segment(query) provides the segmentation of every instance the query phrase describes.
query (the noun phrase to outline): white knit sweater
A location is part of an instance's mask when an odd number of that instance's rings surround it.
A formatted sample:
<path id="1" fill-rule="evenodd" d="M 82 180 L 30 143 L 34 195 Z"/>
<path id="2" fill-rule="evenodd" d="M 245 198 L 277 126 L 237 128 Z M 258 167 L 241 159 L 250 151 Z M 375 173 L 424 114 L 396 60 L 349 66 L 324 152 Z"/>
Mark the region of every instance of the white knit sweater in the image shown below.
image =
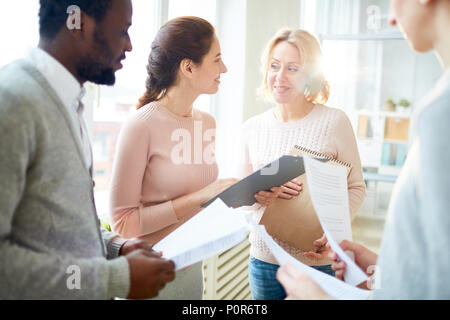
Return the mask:
<path id="1" fill-rule="evenodd" d="M 348 187 L 350 211 L 353 217 L 363 201 L 365 194 L 365 189 L 360 160 L 355 137 L 351 124 L 345 113 L 340 110 L 317 104 L 310 113 L 299 121 L 285 123 L 276 119 L 272 109 L 254 117 L 246 121 L 243 126 L 243 136 L 245 159 L 244 164 L 240 165 L 239 176 L 244 177 L 283 155 L 289 154 L 296 144 L 311 150 L 323 153 L 331 157 L 352 164 L 352 170 L 348 178 Z M 264 242 L 256 233 L 252 232 L 250 236 L 251 247 L 250 254 L 257 259 L 270 263 L 277 264 L 276 260 Z M 326 265 L 330 263 L 329 259 L 317 260 L 312 260 L 303 256 L 303 252 L 278 239 L 275 239 L 284 249 L 299 260 L 309 265 Z M 259 222 L 265 207 L 257 204 L 252 207 L 254 219 Z"/>

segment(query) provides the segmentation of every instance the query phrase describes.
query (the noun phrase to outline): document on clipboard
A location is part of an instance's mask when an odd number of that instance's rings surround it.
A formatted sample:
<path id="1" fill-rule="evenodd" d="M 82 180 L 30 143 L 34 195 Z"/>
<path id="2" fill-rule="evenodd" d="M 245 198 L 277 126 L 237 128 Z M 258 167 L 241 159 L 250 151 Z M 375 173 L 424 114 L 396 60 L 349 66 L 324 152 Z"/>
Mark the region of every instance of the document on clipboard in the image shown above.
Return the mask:
<path id="1" fill-rule="evenodd" d="M 289 200 L 278 198 L 272 201 L 270 205 L 265 210 L 259 224 L 264 225 L 267 231 L 270 235 L 286 242 L 292 246 L 304 251 L 315 251 L 316 247 L 312 243 L 323 236 L 323 231 L 311 199 L 309 186 L 306 177 L 305 170 L 295 179 L 303 184 L 302 192 L 298 195 Z M 291 155 L 302 157 L 309 156 L 328 164 L 344 167 L 348 175 L 351 170 L 351 165 L 331 158 L 322 153 L 316 152 L 296 145 L 291 152 Z"/>
<path id="2" fill-rule="evenodd" d="M 256 201 L 253 195 L 260 191 L 265 190 L 270 191 L 271 188 L 280 186 L 305 172 L 303 158 L 297 156 L 285 155 L 258 170 L 248 176 L 225 190 L 217 196 L 202 204 L 202 207 L 206 207 L 212 203 L 219 197 L 227 206 L 231 207 L 252 206 Z"/>
<path id="3" fill-rule="evenodd" d="M 354 257 L 352 252 L 344 252 L 339 245 L 344 240 L 352 241 L 352 235 L 348 197 L 347 182 L 347 172 L 344 167 L 335 166 L 320 162 L 310 157 L 304 157 L 304 162 L 307 178 L 310 188 L 311 199 L 321 225 L 332 249 L 347 266 L 344 276 L 345 282 L 353 285 L 357 285 L 367 280 L 367 276 L 354 262 Z"/>
<path id="4" fill-rule="evenodd" d="M 357 285 L 368 279 L 367 275 L 355 264 L 354 259 L 350 252 L 344 252 L 338 244 L 344 240 L 352 241 L 352 234 L 349 209 L 347 183 L 348 169 L 344 166 L 331 165 L 328 162 L 320 161 L 309 156 L 303 156 L 302 159 L 304 164 L 307 181 L 309 185 L 311 202 L 320 228 L 325 235 L 333 251 L 335 251 L 341 260 L 345 261 L 347 267 L 344 276 L 345 282 L 353 286 Z M 260 224 L 258 225 L 252 224 L 255 230 L 260 230 L 264 235 L 267 229 Z M 265 239 L 267 244 L 273 243 L 272 239 Z M 271 249 L 275 256 L 276 246 L 272 246 Z M 296 236 L 303 237 L 300 233 Z M 280 263 L 281 264 L 285 260 L 281 259 Z M 265 237 L 270 238 L 268 233 Z"/>

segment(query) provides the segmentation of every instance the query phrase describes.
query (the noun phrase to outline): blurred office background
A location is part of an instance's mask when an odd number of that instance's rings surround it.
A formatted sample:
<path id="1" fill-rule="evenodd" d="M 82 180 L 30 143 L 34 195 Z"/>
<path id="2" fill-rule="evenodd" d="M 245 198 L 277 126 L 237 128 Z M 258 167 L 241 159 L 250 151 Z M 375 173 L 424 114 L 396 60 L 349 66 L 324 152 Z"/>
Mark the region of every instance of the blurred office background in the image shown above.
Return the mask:
<path id="1" fill-rule="evenodd" d="M 117 82 L 113 88 L 87 84 L 88 89 L 86 118 L 91 136 L 95 160 L 96 200 L 101 220 L 108 220 L 108 187 L 118 133 L 125 118 L 135 110 L 135 104 L 144 90 L 147 58 L 152 40 L 159 27 L 167 20 L 181 15 L 196 15 L 209 20 L 216 28 L 222 48 L 223 59 L 229 70 L 223 77 L 219 93 L 213 96 L 201 96 L 194 106 L 215 115 L 218 126 L 217 154 L 222 178 L 233 173 L 232 151 L 234 134 L 243 121 L 271 107 L 257 97 L 256 90 L 261 84 L 260 57 L 267 42 L 279 28 L 286 27 L 307 29 L 320 39 L 324 53 L 324 69 L 331 86 L 331 96 L 327 105 L 344 110 L 352 121 L 363 165 L 367 189 L 366 199 L 353 224 L 353 238 L 378 252 L 392 187 L 406 157 L 410 140 L 411 114 L 426 92 L 440 76 L 440 67 L 433 53 L 420 55 L 414 54 L 398 29 L 388 25 L 389 0 L 134 0 L 133 26 L 129 29 L 134 51 L 128 54 L 123 69 L 117 73 Z M 38 0 L 16 0 L 0 3 L 1 37 L 3 44 L 0 54 L 0 66 L 20 57 L 26 49 L 38 44 Z M 233 297 L 248 298 L 248 293 Z"/>

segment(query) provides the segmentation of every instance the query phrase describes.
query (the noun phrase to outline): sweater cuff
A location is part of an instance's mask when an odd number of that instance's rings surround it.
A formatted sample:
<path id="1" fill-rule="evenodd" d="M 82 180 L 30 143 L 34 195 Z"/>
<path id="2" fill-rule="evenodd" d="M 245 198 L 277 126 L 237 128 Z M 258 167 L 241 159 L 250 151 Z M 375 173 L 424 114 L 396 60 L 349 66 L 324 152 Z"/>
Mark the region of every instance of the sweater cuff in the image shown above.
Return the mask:
<path id="1" fill-rule="evenodd" d="M 119 253 L 122 246 L 128 239 L 121 238 L 120 236 L 116 236 L 109 241 L 107 245 L 107 256 L 110 260 L 111 259 L 119 257 Z"/>
<path id="2" fill-rule="evenodd" d="M 115 259 L 108 261 L 109 270 L 108 283 L 107 295 L 106 299 L 112 299 L 116 297 L 121 298 L 127 298 L 129 294 L 130 286 L 130 270 L 128 262 L 125 257 L 120 257 Z"/>

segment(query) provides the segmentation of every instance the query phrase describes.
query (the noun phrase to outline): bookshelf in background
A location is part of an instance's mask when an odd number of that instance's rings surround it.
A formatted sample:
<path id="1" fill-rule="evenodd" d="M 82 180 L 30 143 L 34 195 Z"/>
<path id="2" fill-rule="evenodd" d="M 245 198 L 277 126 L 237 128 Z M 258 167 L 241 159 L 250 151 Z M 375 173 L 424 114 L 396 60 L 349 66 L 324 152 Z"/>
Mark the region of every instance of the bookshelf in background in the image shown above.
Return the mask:
<path id="1" fill-rule="evenodd" d="M 383 220 L 386 214 L 393 185 L 407 155 L 410 136 L 411 116 L 412 107 L 402 111 L 397 108 L 386 109 L 385 101 L 392 100 L 398 101 L 407 99 L 414 102 L 416 81 L 416 55 L 411 51 L 403 36 L 398 32 L 388 32 L 341 35 L 321 35 L 320 38 L 326 59 L 326 67 L 331 70 L 329 77 L 331 81 L 332 94 L 329 105 L 342 107 L 349 116 L 355 131 L 367 189 L 365 201 L 358 214 L 367 218 Z M 404 68 L 396 64 L 396 60 L 401 60 L 414 66 L 414 68 Z M 399 72 L 405 73 L 403 78 L 397 77 Z"/>
<path id="2" fill-rule="evenodd" d="M 363 168 L 367 191 L 365 202 L 358 214 L 377 220 L 384 220 L 395 180 L 407 156 L 410 139 L 411 117 L 414 108 L 432 87 L 441 75 L 441 70 L 438 61 L 433 53 L 419 55 L 414 52 L 398 28 L 389 24 L 390 0 L 364 0 L 356 1 L 336 0 L 308 1 L 304 0 L 302 8 L 303 16 L 302 27 L 318 35 L 324 56 L 324 69 L 325 75 L 330 84 L 330 98 L 327 105 L 343 110 L 351 120 L 356 135 Z M 402 111 L 400 106 L 404 104 L 402 100 L 408 100 L 410 107 Z M 388 101 L 393 103 L 391 107 L 385 105 Z"/>
<path id="3" fill-rule="evenodd" d="M 411 125 L 410 114 L 391 112 L 376 112 L 364 110 L 357 111 L 357 137 L 359 149 L 362 157 L 362 162 L 365 167 L 383 168 L 380 173 L 387 173 L 396 174 L 403 165 L 407 154 L 410 135 L 410 127 Z"/>

